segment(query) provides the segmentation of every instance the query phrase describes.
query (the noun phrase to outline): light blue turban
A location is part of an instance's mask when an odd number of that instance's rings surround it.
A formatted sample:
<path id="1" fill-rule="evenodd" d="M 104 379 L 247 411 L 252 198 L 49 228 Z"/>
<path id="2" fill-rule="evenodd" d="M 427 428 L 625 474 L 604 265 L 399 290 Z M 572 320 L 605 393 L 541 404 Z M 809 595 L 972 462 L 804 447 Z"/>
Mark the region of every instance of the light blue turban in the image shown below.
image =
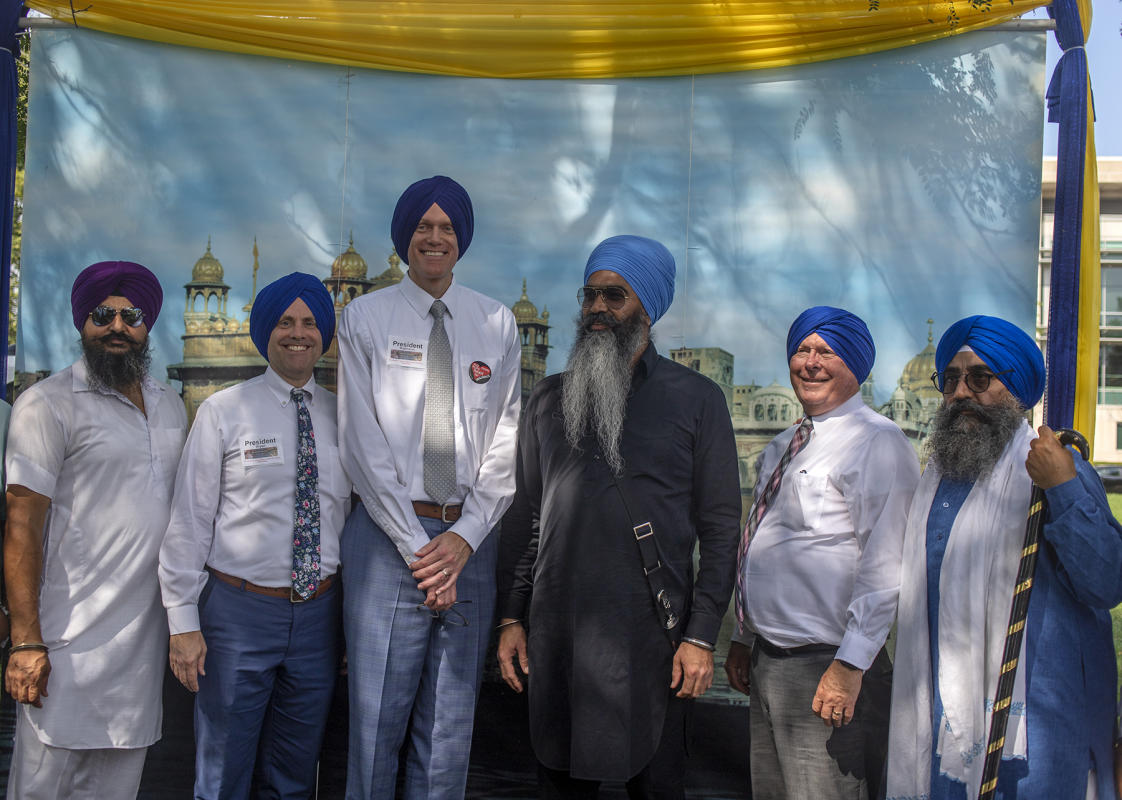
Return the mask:
<path id="1" fill-rule="evenodd" d="M 410 242 L 420 220 L 434 203 L 449 217 L 457 239 L 457 247 L 460 259 L 465 254 L 473 238 L 474 222 L 473 207 L 468 193 L 457 181 L 445 176 L 437 175 L 414 183 L 405 190 L 397 201 L 391 222 L 391 237 L 398 256 L 408 265 L 408 251 Z"/>
<path id="2" fill-rule="evenodd" d="M 998 379 L 1018 400 L 1025 409 L 1032 408 L 1042 397 L 1045 387 L 1046 374 L 1043 356 L 1036 342 L 1018 327 L 1005 320 L 993 316 L 974 315 L 955 322 L 943 335 L 936 350 L 936 368 L 941 374 L 963 346 L 969 346 L 996 375 L 1011 369 L 1009 373 L 999 375 Z"/>
<path id="3" fill-rule="evenodd" d="M 268 359 L 268 343 L 273 330 L 284 313 L 297 298 L 303 300 L 314 316 L 322 338 L 323 350 L 327 350 L 334 336 L 336 323 L 333 300 L 321 280 L 309 274 L 294 272 L 270 283 L 259 291 L 253 302 L 250 318 L 250 337 L 262 356 Z"/>
<path id="4" fill-rule="evenodd" d="M 604 240 L 592 252 L 585 267 L 584 280 L 586 284 L 593 273 L 610 269 L 622 276 L 638 297 L 653 325 L 669 308 L 673 300 L 676 269 L 673 257 L 667 248 L 655 240 L 635 235 L 619 235 Z"/>
<path id="5" fill-rule="evenodd" d="M 863 383 L 868 376 L 875 361 L 875 346 L 869 330 L 865 322 L 855 315 L 843 309 L 829 306 L 814 306 L 803 311 L 790 326 L 787 338 L 787 357 L 789 361 L 805 338 L 816 332 L 843 361 L 854 375 L 859 383 Z"/>

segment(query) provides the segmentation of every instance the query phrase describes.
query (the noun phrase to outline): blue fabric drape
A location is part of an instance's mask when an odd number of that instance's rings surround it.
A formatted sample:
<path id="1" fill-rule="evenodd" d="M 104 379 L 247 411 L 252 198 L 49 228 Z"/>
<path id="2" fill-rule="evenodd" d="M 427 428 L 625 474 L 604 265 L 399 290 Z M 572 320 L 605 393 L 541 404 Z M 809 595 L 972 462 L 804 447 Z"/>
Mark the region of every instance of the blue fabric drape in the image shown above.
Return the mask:
<path id="1" fill-rule="evenodd" d="M 1080 260 L 1084 181 L 1084 165 L 1087 137 L 1088 70 L 1082 22 L 1077 0 L 1056 0 L 1048 10 L 1057 23 L 1056 36 L 1063 53 L 1052 76 L 1046 95 L 1049 122 L 1059 122 L 1057 172 L 1052 251 L 1047 353 L 1048 381 L 1045 402 L 1045 422 L 1054 429 L 1071 426 L 1074 414 L 1078 333 Z"/>
<path id="2" fill-rule="evenodd" d="M 18 22 L 22 14 L 22 0 L 4 0 L 0 5 L 0 67 L 0 272 L 2 276 L 0 283 L 0 308 L 3 312 L 4 348 L 0 364 L 0 399 L 6 399 L 9 304 L 12 236 L 16 163 L 18 85 L 15 59 L 18 52 Z"/>

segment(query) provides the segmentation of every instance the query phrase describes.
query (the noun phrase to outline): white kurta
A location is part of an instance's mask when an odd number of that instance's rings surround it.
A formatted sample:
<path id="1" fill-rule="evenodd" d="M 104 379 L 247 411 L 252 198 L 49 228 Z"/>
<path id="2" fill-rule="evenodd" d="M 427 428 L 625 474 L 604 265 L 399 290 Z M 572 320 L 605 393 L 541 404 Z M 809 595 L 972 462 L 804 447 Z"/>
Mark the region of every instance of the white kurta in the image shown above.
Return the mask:
<path id="1" fill-rule="evenodd" d="M 161 694 L 167 650 L 167 625 L 160 598 L 157 570 L 159 548 L 167 525 L 173 480 L 187 428 L 182 400 L 167 386 L 147 378 L 142 389 L 147 416 L 117 393 L 89 389 L 85 364 L 82 360 L 24 391 L 13 408 L 6 455 L 7 483 L 20 485 L 52 499 L 45 526 L 43 572 L 40 594 L 40 626 L 50 651 L 51 671 L 42 709 L 22 704 L 21 711 L 44 744 L 71 749 L 146 747 L 159 739 L 162 721 Z"/>

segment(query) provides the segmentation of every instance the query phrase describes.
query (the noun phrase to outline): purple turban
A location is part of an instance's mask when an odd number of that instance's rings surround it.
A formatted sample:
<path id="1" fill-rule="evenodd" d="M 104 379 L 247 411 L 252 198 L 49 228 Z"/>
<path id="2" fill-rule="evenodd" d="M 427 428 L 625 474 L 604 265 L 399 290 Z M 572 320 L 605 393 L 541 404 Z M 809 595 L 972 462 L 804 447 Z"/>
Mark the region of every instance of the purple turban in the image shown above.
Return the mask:
<path id="1" fill-rule="evenodd" d="M 584 276 L 585 284 L 595 272 L 609 270 L 620 274 L 635 292 L 653 325 L 670 308 L 674 295 L 676 268 L 673 256 L 665 246 L 655 240 L 635 235 L 619 235 L 604 240 L 591 253 L 585 267 Z"/>
<path id="2" fill-rule="evenodd" d="M 936 368 L 941 374 L 964 345 L 969 347 L 998 376 L 998 380 L 1014 395 L 1025 409 L 1033 408 L 1043 395 L 1046 377 L 1044 359 L 1039 347 L 1034 340 L 1018 327 L 1000 318 L 982 315 L 975 315 L 960 320 L 952 325 L 940 339 L 936 352 Z"/>
<path id="3" fill-rule="evenodd" d="M 473 207 L 466 190 L 458 183 L 449 177 L 437 175 L 414 183 L 403 192 L 396 205 L 391 222 L 391 237 L 398 255 L 407 265 L 409 244 L 420 220 L 434 203 L 450 218 L 457 240 L 457 246 L 460 259 L 465 254 L 472 240 L 474 225 Z"/>
<path id="4" fill-rule="evenodd" d="M 809 335 L 817 333 L 843 361 L 861 384 L 866 380 L 875 360 L 875 346 L 869 330 L 865 322 L 855 315 L 843 309 L 829 306 L 814 306 L 803 311 L 790 326 L 786 344 L 788 362 Z"/>
<path id="5" fill-rule="evenodd" d="M 262 356 L 268 359 L 268 343 L 273 331 L 283 314 L 296 299 L 302 299 L 311 311 L 321 335 L 323 350 L 327 350 L 334 336 L 336 324 L 334 306 L 331 296 L 321 280 L 306 273 L 294 272 L 272 282 L 260 290 L 253 302 L 250 318 L 250 337 Z"/>
<path id="6" fill-rule="evenodd" d="M 92 264 L 79 273 L 73 284 L 71 300 L 74 325 L 80 333 L 90 312 L 112 295 L 124 297 L 144 312 L 144 323 L 150 332 L 158 317 L 162 306 L 163 293 L 159 280 L 149 269 L 137 263 L 125 261 L 105 261 Z"/>

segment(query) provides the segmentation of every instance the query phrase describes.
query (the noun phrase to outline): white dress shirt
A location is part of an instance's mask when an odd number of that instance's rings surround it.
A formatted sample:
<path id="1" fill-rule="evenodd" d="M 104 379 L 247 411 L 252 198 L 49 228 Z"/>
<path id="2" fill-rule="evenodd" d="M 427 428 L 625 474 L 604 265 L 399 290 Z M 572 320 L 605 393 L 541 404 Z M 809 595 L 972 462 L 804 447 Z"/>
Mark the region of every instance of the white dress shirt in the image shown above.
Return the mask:
<path id="1" fill-rule="evenodd" d="M 166 526 L 175 471 L 186 430 L 186 415 L 181 399 L 166 385 L 147 378 L 142 383 L 145 414 L 118 392 L 88 386 L 86 365 L 82 360 L 28 388 L 14 403 L 5 459 L 8 485 L 20 485 L 51 499 L 44 532 L 39 617 L 43 641 L 50 647 L 51 674 L 43 707 L 18 706 L 43 743 L 70 749 L 146 747 L 159 739 L 162 725 L 161 696 L 167 653 L 167 628 L 160 602 L 156 569 L 160 543 Z"/>
<path id="2" fill-rule="evenodd" d="M 407 564 L 429 540 L 412 507 L 413 500 L 427 500 L 423 478 L 423 434 L 427 347 L 433 320 L 429 313 L 434 298 L 407 277 L 398 284 L 354 299 L 344 310 L 339 332 L 340 443 L 344 467 L 371 518 L 387 533 Z M 445 323 L 452 350 L 457 489 L 449 503 L 463 502 L 462 515 L 452 528 L 475 550 L 509 507 L 514 491 L 514 460 L 520 400 L 521 352 L 513 313 L 497 301 L 453 282 L 441 299 L 447 307 Z"/>
<path id="3" fill-rule="evenodd" d="M 270 367 L 261 375 L 212 395 L 198 409 L 176 476 L 171 516 L 160 552 L 159 576 L 171 634 L 200 630 L 197 601 L 207 581 L 206 566 L 262 586 L 289 587 L 292 581 L 292 542 L 296 485 L 297 419 L 290 386 Z M 337 443 L 336 397 L 311 380 L 303 387 L 315 437 L 320 507 L 320 578 L 335 574 L 339 565 L 339 538 L 345 519 L 351 488 L 342 469 Z"/>
<path id="4" fill-rule="evenodd" d="M 744 604 L 748 630 L 782 648 L 812 644 L 838 645 L 837 658 L 866 670 L 885 641 L 895 615 L 901 572 L 901 553 L 908 506 L 919 479 L 919 465 L 915 451 L 897 425 L 866 406 L 858 393 L 834 410 L 812 418 L 814 426 L 810 440 L 788 465 L 779 490 L 749 545 L 744 564 Z M 778 435 L 764 450 L 755 491 L 762 491 L 794 434 L 794 426 Z"/>

